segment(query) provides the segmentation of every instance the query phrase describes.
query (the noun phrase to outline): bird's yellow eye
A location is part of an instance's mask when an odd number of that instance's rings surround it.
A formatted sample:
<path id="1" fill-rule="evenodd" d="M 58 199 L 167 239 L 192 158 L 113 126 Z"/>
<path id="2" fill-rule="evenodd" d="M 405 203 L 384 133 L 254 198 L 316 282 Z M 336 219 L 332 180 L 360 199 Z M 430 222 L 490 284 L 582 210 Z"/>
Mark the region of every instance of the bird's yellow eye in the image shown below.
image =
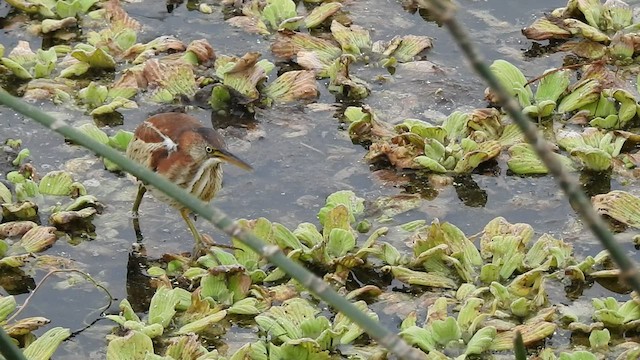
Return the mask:
<path id="1" fill-rule="evenodd" d="M 206 146 L 205 149 L 208 154 L 214 153 L 212 152 L 214 151 L 212 147 L 208 146 Z"/>

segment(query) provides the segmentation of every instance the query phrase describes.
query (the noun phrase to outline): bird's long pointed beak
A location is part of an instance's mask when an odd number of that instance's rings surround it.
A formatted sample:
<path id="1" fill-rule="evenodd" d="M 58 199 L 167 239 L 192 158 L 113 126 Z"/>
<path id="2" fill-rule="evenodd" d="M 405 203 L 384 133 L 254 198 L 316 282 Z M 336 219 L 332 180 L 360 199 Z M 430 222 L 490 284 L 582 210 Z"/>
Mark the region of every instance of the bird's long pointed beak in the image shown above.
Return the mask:
<path id="1" fill-rule="evenodd" d="M 220 154 L 218 157 L 223 160 L 240 168 L 244 170 L 249 171 L 253 170 L 253 169 L 249 164 L 242 160 L 238 157 L 234 155 L 230 152 L 226 150 L 218 150 Z"/>

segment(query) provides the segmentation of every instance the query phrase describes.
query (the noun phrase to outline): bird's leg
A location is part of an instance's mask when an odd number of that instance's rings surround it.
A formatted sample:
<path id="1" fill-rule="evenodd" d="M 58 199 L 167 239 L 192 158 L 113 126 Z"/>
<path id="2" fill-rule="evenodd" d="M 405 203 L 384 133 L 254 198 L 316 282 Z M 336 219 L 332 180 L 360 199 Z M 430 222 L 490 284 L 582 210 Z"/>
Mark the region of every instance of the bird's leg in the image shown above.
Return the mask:
<path id="1" fill-rule="evenodd" d="M 180 212 L 194 238 L 196 243 L 193 252 L 192 257 L 192 261 L 196 260 L 200 251 L 205 251 L 213 255 L 220 264 L 220 262 L 217 258 L 214 253 L 210 251 L 210 247 L 217 247 L 235 250 L 239 249 L 231 245 L 219 244 L 213 241 L 209 238 L 205 240 L 205 239 L 199 232 L 196 228 L 194 223 L 189 217 L 190 210 L 183 207 Z"/>
<path id="2" fill-rule="evenodd" d="M 198 255 L 202 249 L 203 250 L 204 246 L 201 234 L 197 230 L 194 223 L 189 217 L 190 210 L 186 208 L 180 209 L 180 213 L 187 225 L 193 236 L 195 241 L 195 246 L 192 255 L 192 261 L 195 261 L 198 257 Z"/>
<path id="3" fill-rule="evenodd" d="M 145 194 L 147 190 L 143 183 L 141 181 L 139 184 L 138 190 L 135 201 L 133 205 L 132 211 L 133 215 L 137 217 L 138 213 L 138 210 L 144 195 Z"/>

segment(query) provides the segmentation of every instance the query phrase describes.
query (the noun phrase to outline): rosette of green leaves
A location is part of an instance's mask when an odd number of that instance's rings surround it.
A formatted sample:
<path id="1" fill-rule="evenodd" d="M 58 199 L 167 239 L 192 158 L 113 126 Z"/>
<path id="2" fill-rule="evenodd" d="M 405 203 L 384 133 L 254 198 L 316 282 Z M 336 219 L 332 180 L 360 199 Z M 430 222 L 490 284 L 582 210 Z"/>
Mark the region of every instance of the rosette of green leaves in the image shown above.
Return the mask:
<path id="1" fill-rule="evenodd" d="M 93 124 L 88 123 L 75 127 L 87 136 L 105 145 L 107 145 L 117 150 L 124 152 L 128 146 L 133 137 L 133 133 L 119 129 L 114 135 L 110 136 Z M 114 163 L 103 157 L 103 162 L 106 169 L 110 171 L 120 171 L 120 168 Z M 97 91 L 98 92 L 106 90 L 106 88 L 101 90 L 100 86 L 96 86 L 91 90 L 89 87 L 84 89 L 86 90 L 85 96 L 92 99 L 95 95 L 86 94 L 90 91 Z"/>
<path id="2" fill-rule="evenodd" d="M 585 168 L 594 171 L 605 171 L 611 168 L 613 164 L 613 158 L 618 156 L 626 140 L 627 139 L 612 132 L 607 132 L 594 128 L 587 128 L 581 133 L 570 131 L 558 134 L 557 139 L 558 145 L 568 151 L 573 156 L 579 159 L 583 164 Z"/>
<path id="3" fill-rule="evenodd" d="M 143 320 L 134 312 L 130 304 L 126 299 L 120 303 L 120 315 L 107 315 L 106 317 L 115 322 L 126 332 L 124 336 L 110 336 L 107 351 L 107 359 L 120 359 L 122 355 L 133 351 L 137 347 L 137 351 L 153 353 L 153 340 L 162 336 L 180 336 L 195 333 L 204 336 L 210 335 L 215 336 L 220 334 L 214 332 L 216 324 L 227 316 L 227 311 L 218 306 L 211 304 L 206 298 L 202 298 L 198 290 L 192 293 L 180 288 L 172 289 L 163 285 L 158 288 L 151 300 L 147 319 Z"/>
<path id="4" fill-rule="evenodd" d="M 446 119 L 441 126 L 435 126 L 416 119 L 408 119 L 396 127 L 396 131 L 404 132 L 411 142 L 423 146 L 423 155 L 416 156 L 413 161 L 420 167 L 436 173 L 445 173 L 449 172 L 460 173 L 466 173 L 472 171 L 481 163 L 496 157 L 500 153 L 501 147 L 498 141 L 492 140 L 477 142 L 468 135 L 472 129 L 467 128 L 467 123 L 471 116 L 460 112 L 454 112 Z M 486 123 L 482 123 L 477 129 L 489 133 L 496 132 L 492 124 L 485 128 Z M 502 127 L 498 120 L 497 126 Z"/>
<path id="5" fill-rule="evenodd" d="M 582 108 L 594 114 L 594 118 L 590 121 L 589 125 L 603 129 L 623 129 L 630 121 L 636 117 L 639 106 L 634 96 L 628 91 L 621 89 L 606 89 L 602 91 L 599 101 Z"/>
<path id="6" fill-rule="evenodd" d="M 600 299 L 596 298 L 592 299 L 592 304 L 594 308 L 593 320 L 602 322 L 606 327 L 617 328 L 621 327 L 624 329 L 626 324 L 629 324 L 629 328 L 634 328 L 637 322 L 640 318 L 640 305 L 637 301 L 633 299 L 626 302 L 622 303 L 611 297 L 604 299 Z M 628 323 L 635 322 L 632 324 Z"/>
<path id="7" fill-rule="evenodd" d="M 54 48 L 50 48 L 47 50 L 38 49 L 35 54 L 31 49 L 28 42 L 24 41 L 20 41 L 18 45 L 9 53 L 7 57 L 0 57 L 0 63 L 16 76 L 21 79 L 28 80 L 40 78 L 48 78 L 55 69 L 57 60 L 57 54 Z"/>
<path id="8" fill-rule="evenodd" d="M 514 65 L 504 60 L 495 60 L 490 68 L 511 95 L 517 98 L 523 108 L 524 114 L 533 118 L 543 118 L 552 115 L 557 105 L 559 99 L 569 85 L 569 81 L 570 72 L 566 70 L 551 69 L 546 71 L 539 83 L 534 95 L 523 73 Z"/>
<path id="9" fill-rule="evenodd" d="M 7 0 L 7 3 L 20 10 L 30 14 L 39 14 L 47 18 L 58 18 L 75 17 L 80 14 L 85 14 L 99 0 L 60 0 L 56 1 L 48 0 Z"/>
<path id="10" fill-rule="evenodd" d="M 477 274 L 477 269 L 482 263 L 482 259 L 478 250 L 472 242 L 468 240 L 462 231 L 453 225 L 446 222 L 441 224 L 438 220 L 434 220 L 431 225 L 421 229 L 412 235 L 413 251 L 413 257 L 409 263 L 412 268 L 421 268 L 428 272 L 438 273 L 450 278 L 456 276 L 465 282 L 473 282 Z"/>
<path id="11" fill-rule="evenodd" d="M 492 326 L 480 326 L 487 316 L 479 311 L 484 301 L 478 298 L 469 298 L 461 308 L 457 318 L 447 316 L 447 298 L 439 298 L 429 309 L 426 323 L 421 327 L 416 325 L 414 319 L 402 323 L 400 336 L 407 342 L 418 347 L 435 359 L 448 359 L 442 352 L 446 349 L 450 352 L 453 348 L 457 352 L 463 354 L 455 359 L 463 360 L 472 355 L 479 355 L 489 350 L 497 334 L 496 328 Z"/>
<path id="12" fill-rule="evenodd" d="M 128 88 L 126 92 L 121 89 L 109 89 L 103 85 L 99 85 L 92 81 L 88 86 L 82 89 L 78 92 L 78 96 L 87 107 L 91 110 L 89 115 L 102 115 L 115 112 L 118 108 L 127 109 L 132 109 L 137 108 L 137 104 L 133 101 L 128 99 L 136 94 L 136 90 L 132 88 Z"/>
<path id="13" fill-rule="evenodd" d="M 214 86 L 209 101 L 210 105 L 215 109 L 225 109 L 231 106 L 231 97 L 235 95 L 237 103 L 244 104 L 248 104 L 259 99 L 260 95 L 258 87 L 267 77 L 268 74 L 274 69 L 275 65 L 265 59 L 258 61 L 260 54 L 255 52 L 246 54 L 240 58 L 227 56 L 219 56 L 215 62 L 216 77 L 221 81 L 224 86 Z"/>
<path id="14" fill-rule="evenodd" d="M 230 359 L 236 359 L 274 357 L 286 359 L 302 357 L 306 359 L 328 359 L 331 353 L 337 346 L 350 344 L 365 332 L 345 316 L 337 314 L 332 324 L 325 316 L 318 316 L 319 310 L 303 298 L 295 298 L 286 301 L 280 306 L 275 306 L 255 318 L 260 332 L 265 334 L 269 342 L 263 341 L 246 345 L 239 349 Z M 367 312 L 370 317 L 377 320 L 377 315 L 369 310 L 362 300 L 355 304 L 362 311 Z"/>
<path id="15" fill-rule="evenodd" d="M 618 49 L 620 43 L 618 39 L 626 32 L 631 31 L 638 25 L 634 23 L 632 7 L 620 0 L 613 0 L 607 1 L 603 4 L 600 0 L 594 0 L 578 1 L 570 0 L 565 7 L 554 10 L 549 17 L 536 20 L 533 24 L 522 30 L 527 38 L 536 40 L 557 39 L 568 39 L 574 37 L 579 37 L 583 40 L 571 42 L 566 48 L 572 50 L 581 56 L 591 58 L 599 58 L 605 55 L 604 45 L 609 45 L 608 53 L 619 59 L 621 54 L 628 59 L 633 56 L 633 46 L 624 45 L 628 50 L 622 51 Z"/>

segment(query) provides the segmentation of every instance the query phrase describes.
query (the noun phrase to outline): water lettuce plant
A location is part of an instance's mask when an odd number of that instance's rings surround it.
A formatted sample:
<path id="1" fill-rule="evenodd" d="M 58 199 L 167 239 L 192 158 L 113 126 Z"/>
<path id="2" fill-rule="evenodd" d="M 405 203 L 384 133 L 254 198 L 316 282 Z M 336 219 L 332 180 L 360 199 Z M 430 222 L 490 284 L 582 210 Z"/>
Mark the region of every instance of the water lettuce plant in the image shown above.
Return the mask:
<path id="1" fill-rule="evenodd" d="M 491 70 L 499 79 L 504 87 L 510 90 L 512 96 L 516 97 L 523 108 L 523 112 L 527 115 L 533 118 L 543 118 L 551 115 L 556 108 L 559 97 L 563 94 L 569 85 L 570 81 L 570 74 L 569 70 L 550 69 L 545 72 L 538 86 L 534 95 L 524 75 L 519 69 L 510 63 L 504 60 L 495 60 L 491 66 Z M 494 99 L 494 96 L 487 87 L 486 94 L 491 102 L 498 102 L 500 99 Z"/>
<path id="2" fill-rule="evenodd" d="M 638 109 L 638 103 L 634 95 L 627 90 L 623 89 L 624 85 L 618 81 L 614 81 L 611 71 L 601 64 L 588 65 L 583 68 L 585 72 L 580 80 L 572 84 L 570 80 L 571 71 L 567 69 L 550 69 L 540 76 L 535 95 L 524 75 L 517 67 L 504 60 L 496 60 L 491 66 L 492 71 L 506 88 L 510 90 L 511 95 L 518 99 L 525 114 L 535 119 L 545 118 L 558 114 L 564 114 L 577 112 L 576 116 L 585 117 L 583 121 L 588 122 L 593 126 L 605 129 L 621 129 L 627 127 L 630 122 L 637 117 Z M 496 104 L 500 101 L 487 88 L 485 97 L 492 103 Z"/>
<path id="3" fill-rule="evenodd" d="M 503 125 L 500 113 L 493 109 L 478 109 L 468 113 L 454 112 L 438 125 L 416 119 L 408 119 L 392 128 L 389 124 L 378 119 L 371 109 L 351 107 L 345 110 L 345 120 L 349 125 L 349 132 L 353 142 L 372 142 L 365 159 L 372 162 L 385 158 L 396 168 L 423 169 L 435 173 L 470 173 L 482 163 L 496 158 L 500 153 L 503 146 L 507 146 L 523 141 L 522 136 L 514 125 Z"/>
<path id="4" fill-rule="evenodd" d="M 637 27 L 631 6 L 620 0 L 607 1 L 603 3 L 599 0 L 589 0 L 585 1 L 569 0 L 566 6 L 554 10 L 548 16 L 536 20 L 522 31 L 527 38 L 535 40 L 569 40 L 559 48 L 571 51 L 580 56 L 592 59 L 598 59 L 606 56 L 616 61 L 630 62 L 634 54 L 635 35 L 634 31 Z"/>
<path id="5" fill-rule="evenodd" d="M 573 156 L 580 160 L 585 168 L 594 171 L 605 171 L 610 169 L 613 165 L 613 159 L 619 155 L 622 148 L 627 139 L 612 132 L 607 132 L 594 128 L 587 128 L 581 133 L 567 131 L 559 133 L 557 139 L 558 145 L 567 150 Z"/>
<path id="6" fill-rule="evenodd" d="M 640 204 L 640 199 L 636 196 L 628 192 L 620 190 L 615 190 L 608 193 L 596 195 L 592 199 L 593 206 L 597 210 L 599 214 L 605 215 L 613 219 L 626 225 L 638 228 L 640 225 L 640 207 L 637 205 Z"/>

